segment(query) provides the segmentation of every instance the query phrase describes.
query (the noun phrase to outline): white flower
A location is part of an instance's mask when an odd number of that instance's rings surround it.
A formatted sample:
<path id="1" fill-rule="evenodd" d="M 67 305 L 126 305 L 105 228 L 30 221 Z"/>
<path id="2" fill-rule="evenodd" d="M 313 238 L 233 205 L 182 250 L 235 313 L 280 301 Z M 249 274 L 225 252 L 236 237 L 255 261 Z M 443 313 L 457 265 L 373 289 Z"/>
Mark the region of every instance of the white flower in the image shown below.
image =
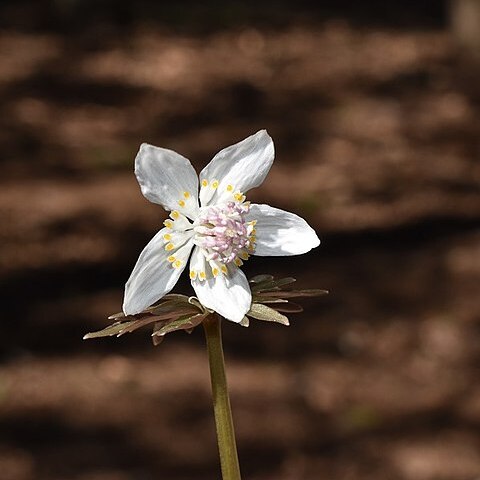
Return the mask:
<path id="1" fill-rule="evenodd" d="M 148 200 L 161 205 L 170 212 L 170 218 L 142 251 L 126 285 L 123 309 L 126 315 L 137 314 L 160 299 L 174 287 L 190 256 L 190 280 L 199 300 L 204 306 L 235 322 L 241 322 L 251 305 L 251 293 L 248 281 L 239 267 L 252 255 L 277 256 L 303 254 L 320 244 L 319 239 L 313 229 L 299 216 L 267 205 L 251 204 L 246 201 L 245 193 L 263 182 L 274 160 L 274 144 L 266 131 L 262 130 L 240 142 L 220 151 L 202 171 L 198 177 L 189 160 L 171 150 L 142 144 L 135 160 L 135 172 L 143 194 Z"/>

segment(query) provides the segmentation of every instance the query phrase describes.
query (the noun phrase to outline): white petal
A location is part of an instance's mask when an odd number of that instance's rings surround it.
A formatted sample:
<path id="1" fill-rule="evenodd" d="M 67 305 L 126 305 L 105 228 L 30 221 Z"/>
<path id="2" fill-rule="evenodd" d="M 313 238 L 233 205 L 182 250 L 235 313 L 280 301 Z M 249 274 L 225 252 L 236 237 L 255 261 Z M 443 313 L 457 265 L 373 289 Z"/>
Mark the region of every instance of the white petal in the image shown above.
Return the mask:
<path id="1" fill-rule="evenodd" d="M 221 150 L 202 171 L 200 175 L 201 181 L 206 180 L 207 184 L 207 189 L 211 189 L 212 182 L 218 181 L 218 186 L 214 196 L 212 191 L 204 195 L 201 191 L 202 204 L 221 202 L 222 196 L 230 197 L 232 192 L 246 192 L 250 189 L 259 186 L 264 180 L 274 160 L 274 147 L 272 139 L 265 130 L 262 130 L 238 143 Z"/>
<path id="2" fill-rule="evenodd" d="M 135 172 L 143 194 L 150 201 L 161 205 L 168 210 L 177 210 L 191 218 L 195 218 L 198 212 L 198 177 L 189 160 L 174 151 L 143 143 L 135 159 Z"/>
<path id="3" fill-rule="evenodd" d="M 247 221 L 258 220 L 255 226 L 256 232 L 256 244 L 254 255 L 265 256 L 282 256 L 303 254 L 318 246 L 320 242 L 315 232 L 307 223 L 304 219 L 292 213 L 266 205 L 252 204 L 249 212 L 247 215 Z"/>
<path id="4" fill-rule="evenodd" d="M 147 245 L 141 253 L 133 270 L 125 286 L 125 292 L 123 310 L 126 315 L 132 315 L 142 311 L 157 301 L 170 291 L 174 286 L 185 267 L 193 245 L 191 240 L 177 250 L 168 252 L 164 248 L 165 242 L 163 236 L 167 233 L 168 229 L 164 228 L 157 233 Z M 167 259 L 173 255 L 180 263 L 177 269 Z"/>
<path id="5" fill-rule="evenodd" d="M 227 319 L 239 323 L 241 322 L 251 306 L 252 297 L 248 281 L 242 271 L 237 268 L 232 268 L 228 275 L 222 275 L 202 281 L 198 279 L 192 280 L 192 285 L 200 302 L 205 306 L 215 311 Z"/>

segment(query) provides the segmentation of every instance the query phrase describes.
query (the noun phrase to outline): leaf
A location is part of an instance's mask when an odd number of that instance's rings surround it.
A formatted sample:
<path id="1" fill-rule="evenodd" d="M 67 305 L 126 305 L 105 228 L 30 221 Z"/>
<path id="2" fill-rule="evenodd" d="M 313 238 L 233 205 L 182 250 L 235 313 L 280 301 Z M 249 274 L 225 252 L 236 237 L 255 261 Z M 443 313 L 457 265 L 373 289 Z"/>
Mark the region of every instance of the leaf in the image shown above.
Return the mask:
<path id="1" fill-rule="evenodd" d="M 249 325 L 249 320 L 247 316 L 244 316 L 242 320 L 239 322 L 239 326 L 240 325 L 244 327 L 248 327 Z"/>
<path id="2" fill-rule="evenodd" d="M 162 298 L 160 302 L 156 304 L 151 306 L 139 313 L 134 315 L 127 316 L 122 312 L 117 313 L 113 314 L 108 317 L 109 320 L 114 320 L 122 318 L 135 317 L 146 315 L 156 311 L 158 311 L 169 308 L 173 305 L 172 301 L 182 306 L 189 301 L 189 297 L 185 295 L 177 294 L 167 294 Z"/>
<path id="3" fill-rule="evenodd" d="M 184 303 L 188 303 L 189 299 L 189 297 L 185 295 L 181 294 L 177 294 L 169 293 L 170 294 L 166 294 L 162 299 L 171 300 L 176 300 Z"/>
<path id="4" fill-rule="evenodd" d="M 296 279 L 292 277 L 288 277 L 277 280 L 274 280 L 260 284 L 256 290 L 257 292 L 271 290 L 279 290 L 281 286 L 288 285 L 296 281 Z"/>
<path id="5" fill-rule="evenodd" d="M 280 298 L 270 298 L 259 295 L 253 295 L 253 302 L 256 303 L 272 304 L 275 303 L 288 303 L 288 300 L 287 300 Z"/>
<path id="6" fill-rule="evenodd" d="M 279 312 L 292 313 L 299 313 L 303 311 L 304 310 L 302 306 L 295 303 L 289 302 L 285 302 L 287 303 L 275 304 L 271 307 Z"/>
<path id="7" fill-rule="evenodd" d="M 175 312 L 187 313 L 199 313 L 199 309 L 193 305 L 187 302 L 181 302 L 174 300 L 169 300 L 150 309 L 150 313 L 154 315 L 157 315 Z"/>
<path id="8" fill-rule="evenodd" d="M 253 303 L 250 310 L 247 314 L 248 316 L 259 320 L 276 322 L 288 326 L 289 322 L 288 318 L 275 310 L 263 304 Z"/>
<path id="9" fill-rule="evenodd" d="M 318 289 L 307 289 L 303 290 L 289 290 L 275 291 L 261 292 L 257 294 L 257 298 L 263 299 L 264 297 L 277 298 L 309 297 L 320 296 L 330 293 L 326 290 Z"/>
<path id="10" fill-rule="evenodd" d="M 261 274 L 255 276 L 250 279 L 250 283 L 256 283 L 256 284 L 267 281 L 271 281 L 275 278 L 271 275 L 265 274 Z"/>
<path id="11" fill-rule="evenodd" d="M 163 336 L 171 332 L 178 330 L 187 330 L 195 327 L 201 323 L 208 313 L 201 313 L 203 314 L 190 315 L 186 315 L 176 319 L 170 322 L 159 325 L 159 328 L 154 327 L 154 332 L 153 330 L 152 336 Z"/>
<path id="12" fill-rule="evenodd" d="M 276 287 L 282 287 L 282 286 L 291 284 L 297 281 L 296 280 L 296 279 L 292 277 L 287 277 L 274 281 Z"/>
<path id="13" fill-rule="evenodd" d="M 163 342 L 164 337 L 162 336 L 160 336 L 152 335 L 152 342 L 154 346 L 158 346 L 159 344 Z M 160 326 L 159 324 L 155 324 L 154 328 L 154 332 L 157 327 L 160 328 Z"/>
<path id="14" fill-rule="evenodd" d="M 203 306 L 196 296 L 192 296 L 188 298 L 188 303 L 193 305 L 197 307 L 201 312 L 205 312 L 208 310 L 210 314 L 212 311 Z"/>
<path id="15" fill-rule="evenodd" d="M 87 333 L 82 339 L 102 338 L 100 337 L 112 336 L 116 335 L 118 337 L 126 333 L 136 330 L 136 329 L 153 322 L 156 318 L 152 317 L 146 319 L 126 321 L 124 322 L 117 322 L 101 330 L 95 332 Z"/>

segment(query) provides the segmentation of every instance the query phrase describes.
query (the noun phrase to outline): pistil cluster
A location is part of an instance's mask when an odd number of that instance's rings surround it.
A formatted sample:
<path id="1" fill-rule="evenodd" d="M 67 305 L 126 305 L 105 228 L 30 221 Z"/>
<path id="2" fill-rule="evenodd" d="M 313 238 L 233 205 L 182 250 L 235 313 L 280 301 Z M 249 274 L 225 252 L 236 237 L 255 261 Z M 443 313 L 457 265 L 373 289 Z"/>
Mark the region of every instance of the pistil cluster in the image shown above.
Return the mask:
<path id="1" fill-rule="evenodd" d="M 242 263 L 242 259 L 246 260 L 255 249 L 255 221 L 247 222 L 245 217 L 251 206 L 248 202 L 236 202 L 230 201 L 224 204 L 216 205 L 206 208 L 194 222 L 194 243 L 202 249 L 206 260 L 213 266 L 212 271 L 219 264 L 221 271 L 226 273 L 225 266 L 233 262 L 239 267 Z"/>

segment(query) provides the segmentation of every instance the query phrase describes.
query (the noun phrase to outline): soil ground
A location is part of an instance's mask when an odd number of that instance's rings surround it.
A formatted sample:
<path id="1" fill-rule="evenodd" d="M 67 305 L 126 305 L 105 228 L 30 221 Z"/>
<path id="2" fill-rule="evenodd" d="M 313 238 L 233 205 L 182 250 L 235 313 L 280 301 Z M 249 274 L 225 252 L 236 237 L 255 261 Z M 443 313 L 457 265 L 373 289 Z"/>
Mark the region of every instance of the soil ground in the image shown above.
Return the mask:
<path id="1" fill-rule="evenodd" d="M 259 7 L 203 9 L 191 3 L 149 16 L 148 1 L 112 10 L 98 7 L 90 17 L 87 2 L 7 2 L 1 6 L 0 57 L 1 230 L 0 275 L 3 313 L 0 328 L 0 476 L 2 480 L 197 480 L 219 478 L 206 356 L 201 328 L 191 334 L 175 333 L 154 349 L 147 330 L 117 339 L 82 342 L 83 334 L 107 325 L 106 316 L 120 310 L 123 285 L 141 249 L 161 225 L 165 212 L 142 197 L 131 168 L 137 148 L 144 141 L 179 151 L 200 169 L 217 150 L 266 127 L 276 143 L 276 162 L 266 182 L 249 198 L 296 212 L 309 220 L 323 240 L 319 248 L 303 257 L 254 259 L 246 264 L 246 274 L 269 273 L 297 277 L 299 286 L 330 289 L 330 296 L 304 302 L 305 313 L 292 315 L 290 328 L 255 321 L 248 329 L 229 323 L 224 326 L 226 358 L 242 469 L 246 480 L 474 480 L 480 478 L 480 187 L 480 109 L 478 84 L 464 71 L 438 2 L 417 2 L 411 10 L 394 1 L 388 11 L 378 1 L 361 10 L 354 2 L 325 2 L 323 9 L 303 1 L 301 9 L 282 2 L 278 9 Z M 183 279 L 175 291 L 189 293 L 189 284 Z"/>

